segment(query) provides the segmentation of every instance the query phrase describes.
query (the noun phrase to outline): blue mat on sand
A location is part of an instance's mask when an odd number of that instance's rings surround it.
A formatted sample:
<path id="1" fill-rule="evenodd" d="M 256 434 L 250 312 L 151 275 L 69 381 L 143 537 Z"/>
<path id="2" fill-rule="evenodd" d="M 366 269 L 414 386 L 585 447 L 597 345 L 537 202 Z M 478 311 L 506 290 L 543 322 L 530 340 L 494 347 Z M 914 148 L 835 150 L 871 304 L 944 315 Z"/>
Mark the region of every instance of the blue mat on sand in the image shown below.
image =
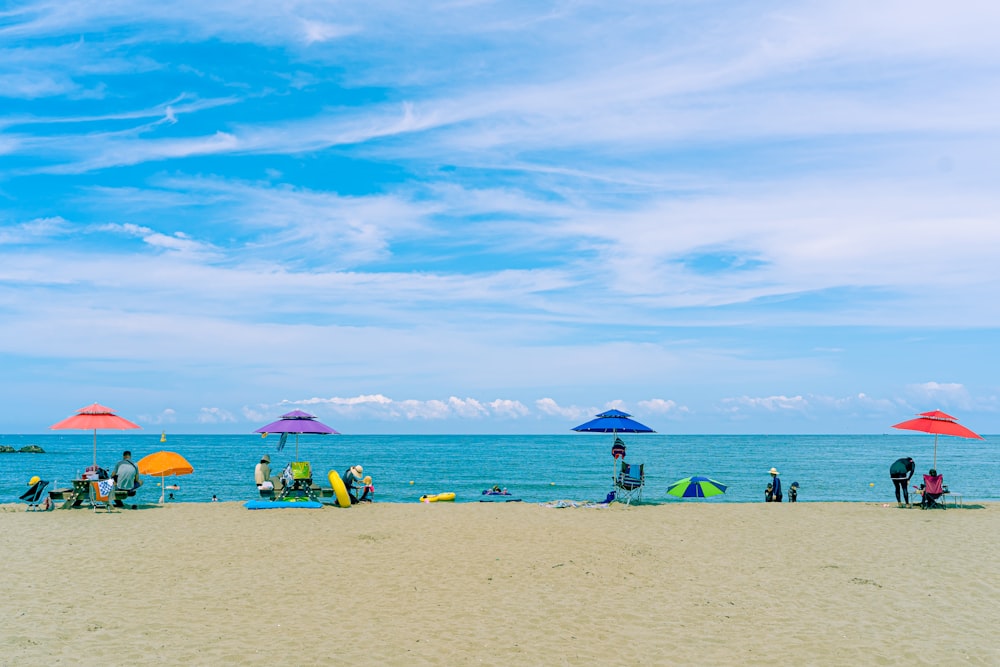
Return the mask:
<path id="1" fill-rule="evenodd" d="M 245 502 L 245 506 L 249 509 L 268 509 L 291 508 L 299 508 L 314 509 L 324 507 L 321 503 L 314 501 L 288 501 L 276 500 L 256 499 Z"/>
<path id="2" fill-rule="evenodd" d="M 480 497 L 479 502 L 492 502 L 496 503 L 511 502 L 521 502 L 521 499 L 510 495 L 493 494 L 489 495 L 484 495 Z"/>

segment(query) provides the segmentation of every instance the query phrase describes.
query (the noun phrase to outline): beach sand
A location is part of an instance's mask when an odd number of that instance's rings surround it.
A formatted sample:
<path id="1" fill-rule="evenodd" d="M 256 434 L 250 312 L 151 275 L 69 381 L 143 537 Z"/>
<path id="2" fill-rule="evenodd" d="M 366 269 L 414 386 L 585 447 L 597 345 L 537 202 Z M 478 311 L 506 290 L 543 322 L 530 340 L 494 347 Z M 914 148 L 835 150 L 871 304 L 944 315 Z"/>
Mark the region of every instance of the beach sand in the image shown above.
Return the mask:
<path id="1" fill-rule="evenodd" d="M 686 502 L 641 507 L 556 508 L 520 503 L 376 504 L 345 509 L 248 511 L 239 503 L 178 504 L 98 515 L 87 509 L 26 513 L 23 505 L 0 505 L 3 607 L 0 665 L 155 664 L 160 665 L 283 664 L 448 665 L 761 664 L 847 665 L 1000 664 L 1000 504 L 927 511 L 867 503 L 725 504 Z"/>

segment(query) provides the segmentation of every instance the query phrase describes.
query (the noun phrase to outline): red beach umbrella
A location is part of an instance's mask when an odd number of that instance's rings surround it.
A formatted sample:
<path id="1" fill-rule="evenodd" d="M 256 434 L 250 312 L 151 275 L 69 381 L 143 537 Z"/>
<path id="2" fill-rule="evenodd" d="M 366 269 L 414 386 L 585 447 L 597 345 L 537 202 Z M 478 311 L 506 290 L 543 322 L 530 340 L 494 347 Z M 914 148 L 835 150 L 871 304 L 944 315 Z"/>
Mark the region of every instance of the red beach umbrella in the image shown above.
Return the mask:
<path id="1" fill-rule="evenodd" d="M 934 449 L 934 463 L 932 467 L 936 468 L 937 437 L 939 434 L 972 439 L 984 439 L 980 435 L 957 423 L 957 418 L 938 410 L 918 414 L 918 417 L 892 426 L 897 429 L 931 433 L 935 434 Z"/>
<path id="2" fill-rule="evenodd" d="M 54 430 L 67 429 L 94 430 L 93 462 L 96 467 L 96 434 L 98 429 L 112 429 L 116 430 L 137 429 L 142 427 L 115 414 L 112 409 L 94 402 L 90 405 L 80 409 L 72 416 L 49 427 Z"/>

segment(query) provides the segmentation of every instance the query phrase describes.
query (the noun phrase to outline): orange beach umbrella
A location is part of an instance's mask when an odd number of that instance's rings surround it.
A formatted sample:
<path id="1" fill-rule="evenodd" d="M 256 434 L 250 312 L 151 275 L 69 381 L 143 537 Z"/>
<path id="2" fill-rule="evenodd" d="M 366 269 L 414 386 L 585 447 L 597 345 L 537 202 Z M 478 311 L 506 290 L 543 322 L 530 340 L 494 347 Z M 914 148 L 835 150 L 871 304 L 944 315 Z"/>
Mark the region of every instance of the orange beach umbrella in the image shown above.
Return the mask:
<path id="1" fill-rule="evenodd" d="M 165 490 L 164 481 L 165 476 L 172 476 L 185 475 L 193 473 L 193 467 L 182 455 L 169 451 L 158 451 L 144 457 L 137 462 L 138 469 L 141 474 L 152 476 L 159 476 L 161 480 L 161 498 L 159 502 L 163 503 Z"/>
<path id="2" fill-rule="evenodd" d="M 936 468 L 937 437 L 939 434 L 973 439 L 984 439 L 980 435 L 957 423 L 957 418 L 938 410 L 921 413 L 915 418 L 892 426 L 897 429 L 916 431 L 935 434 L 933 467 Z"/>
<path id="3" fill-rule="evenodd" d="M 111 408 L 95 403 L 78 410 L 76 414 L 49 427 L 54 430 L 66 429 L 93 430 L 94 434 L 93 455 L 93 462 L 96 467 L 96 435 L 98 429 L 110 429 L 121 430 L 142 428 L 140 426 L 115 414 Z"/>

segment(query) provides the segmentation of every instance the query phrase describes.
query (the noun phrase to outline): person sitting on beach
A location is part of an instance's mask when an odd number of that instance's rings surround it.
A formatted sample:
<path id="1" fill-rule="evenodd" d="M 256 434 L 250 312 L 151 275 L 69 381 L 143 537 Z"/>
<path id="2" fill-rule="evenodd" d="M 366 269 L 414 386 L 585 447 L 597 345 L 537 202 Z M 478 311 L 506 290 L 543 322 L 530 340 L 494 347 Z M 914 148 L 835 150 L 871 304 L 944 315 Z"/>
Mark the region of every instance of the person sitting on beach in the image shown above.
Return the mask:
<path id="1" fill-rule="evenodd" d="M 129 496 L 135 495 L 135 491 L 142 485 L 142 481 L 139 477 L 139 473 L 137 465 L 131 459 L 131 452 L 127 450 L 123 452 L 123 458 L 116 464 L 111 473 L 110 477 L 114 479 L 116 488 L 127 491 Z M 115 504 L 122 507 L 122 502 L 116 499 Z"/>
<path id="2" fill-rule="evenodd" d="M 356 494 L 355 487 L 363 478 L 363 467 L 360 465 L 355 465 L 345 470 L 341 478 L 351 500 L 351 504 L 355 504 L 360 501 Z"/>
<path id="3" fill-rule="evenodd" d="M 254 479 L 257 486 L 260 490 L 265 484 L 271 484 L 271 488 L 273 488 L 273 484 L 270 479 L 271 475 L 269 466 L 270 458 L 266 453 L 255 467 L 254 474 Z"/>
<path id="4" fill-rule="evenodd" d="M 773 488 L 772 484 L 767 484 L 765 491 L 765 502 L 773 502 Z"/>
<path id="5" fill-rule="evenodd" d="M 921 507 L 923 509 L 935 506 L 937 501 L 944 493 L 943 476 L 938 474 L 936 470 L 932 468 L 927 475 L 924 475 L 924 479 Z"/>

